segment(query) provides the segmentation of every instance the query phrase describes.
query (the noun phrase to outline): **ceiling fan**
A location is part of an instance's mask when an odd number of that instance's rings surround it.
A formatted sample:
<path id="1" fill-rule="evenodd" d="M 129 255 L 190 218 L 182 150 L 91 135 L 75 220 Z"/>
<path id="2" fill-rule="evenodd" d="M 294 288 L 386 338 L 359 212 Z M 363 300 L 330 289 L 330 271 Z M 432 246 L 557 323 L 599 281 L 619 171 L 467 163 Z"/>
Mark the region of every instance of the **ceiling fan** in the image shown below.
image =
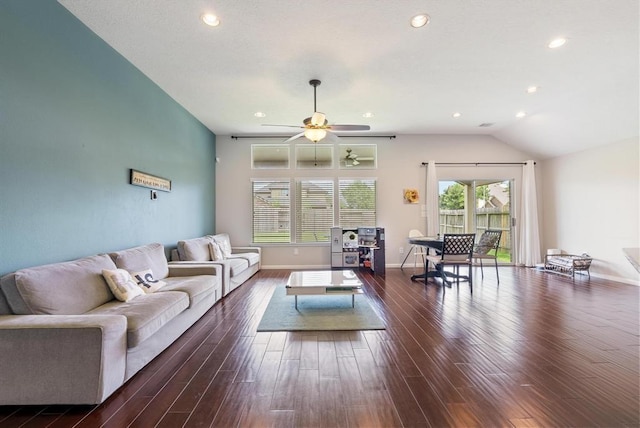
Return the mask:
<path id="1" fill-rule="evenodd" d="M 286 125 L 277 125 L 263 124 L 263 126 L 285 126 L 305 129 L 304 131 L 289 138 L 284 142 L 289 142 L 303 136 L 315 143 L 319 142 L 327 136 L 327 132 L 338 131 L 365 131 L 370 130 L 370 125 L 349 125 L 329 124 L 324 113 L 317 111 L 316 96 L 316 88 L 321 84 L 321 80 L 313 79 L 308 82 L 314 89 L 314 112 L 312 116 L 304 119 L 303 122 L 304 126 Z"/>
<path id="2" fill-rule="evenodd" d="M 364 161 L 370 161 L 375 159 L 372 157 L 360 157 L 355 152 L 354 154 L 351 148 L 347 148 L 346 150 L 347 154 L 345 157 L 345 165 L 348 166 L 356 166 L 360 164 L 359 160 Z"/>

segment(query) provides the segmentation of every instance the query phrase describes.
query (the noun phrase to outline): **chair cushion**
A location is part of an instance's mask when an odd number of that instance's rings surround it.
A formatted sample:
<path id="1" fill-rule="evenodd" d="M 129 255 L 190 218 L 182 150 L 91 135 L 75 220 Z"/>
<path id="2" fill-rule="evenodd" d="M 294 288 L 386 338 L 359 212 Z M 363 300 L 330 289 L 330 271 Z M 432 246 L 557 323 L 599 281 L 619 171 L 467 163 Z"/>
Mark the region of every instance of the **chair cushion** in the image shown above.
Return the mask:
<path id="1" fill-rule="evenodd" d="M 187 294 L 179 291 L 169 291 L 146 294 L 128 302 L 122 302 L 115 300 L 98 307 L 87 313 L 106 315 L 124 315 L 127 319 L 127 347 L 132 348 L 138 345 L 151 336 L 189 306 L 189 298 Z"/>

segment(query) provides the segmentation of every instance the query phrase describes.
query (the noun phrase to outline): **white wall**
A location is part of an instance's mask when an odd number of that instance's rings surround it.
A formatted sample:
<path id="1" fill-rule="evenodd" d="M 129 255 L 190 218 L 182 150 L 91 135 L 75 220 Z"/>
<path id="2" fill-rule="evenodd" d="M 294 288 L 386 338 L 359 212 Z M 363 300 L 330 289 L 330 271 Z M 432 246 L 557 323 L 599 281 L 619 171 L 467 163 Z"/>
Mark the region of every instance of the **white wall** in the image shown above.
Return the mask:
<path id="1" fill-rule="evenodd" d="M 229 232 L 234 245 L 249 245 L 251 241 L 251 178 L 322 177 L 377 177 L 378 217 L 377 225 L 386 228 L 386 266 L 399 266 L 405 256 L 399 253 L 400 246 L 408 251 L 407 236 L 410 229 L 425 230 L 425 219 L 421 217 L 421 205 L 404 204 L 403 197 L 403 188 L 419 188 L 422 205 L 425 195 L 426 170 L 420 163 L 432 160 L 439 162 L 520 162 L 531 159 L 530 155 L 517 150 L 490 136 L 478 135 L 403 135 L 395 139 L 373 138 L 346 138 L 341 140 L 340 144 L 377 144 L 378 168 L 374 170 L 329 169 L 315 170 L 250 170 L 251 144 L 281 142 L 273 139 L 232 139 L 227 136 L 217 136 L 216 151 L 219 161 L 216 168 L 216 232 Z M 329 268 L 330 264 L 330 249 L 328 243 L 319 245 L 262 245 L 264 253 L 263 267 Z M 477 167 L 456 166 L 438 168 L 438 179 L 516 179 L 516 195 L 522 170 L 521 166 Z"/>
<path id="2" fill-rule="evenodd" d="M 638 285 L 640 276 L 624 256 L 621 248 L 640 247 L 640 158 L 638 137 L 541 162 L 541 171 L 543 175 L 543 187 L 541 195 L 545 202 L 543 212 L 543 248 L 559 248 L 569 253 L 587 253 L 594 257 L 590 274 Z"/>

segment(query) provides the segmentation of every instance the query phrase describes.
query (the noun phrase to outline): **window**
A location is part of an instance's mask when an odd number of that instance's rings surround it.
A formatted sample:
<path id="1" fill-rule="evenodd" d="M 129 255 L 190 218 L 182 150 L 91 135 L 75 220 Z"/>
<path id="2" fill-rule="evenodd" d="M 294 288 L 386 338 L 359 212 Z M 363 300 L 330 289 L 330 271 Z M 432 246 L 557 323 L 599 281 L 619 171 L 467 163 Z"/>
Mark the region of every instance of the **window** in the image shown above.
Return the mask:
<path id="1" fill-rule="evenodd" d="M 307 144 L 298 144 L 295 146 L 296 160 L 296 168 L 301 169 L 331 169 L 333 166 L 333 145 Z"/>
<path id="2" fill-rule="evenodd" d="M 289 169 L 289 155 L 290 149 L 288 144 L 255 144 L 251 146 L 251 165 L 252 169 Z"/>
<path id="3" fill-rule="evenodd" d="M 334 180 L 322 180 L 304 179 L 297 182 L 296 203 L 296 242 L 300 243 L 319 242 L 330 242 L 330 230 L 334 223 Z"/>
<path id="4" fill-rule="evenodd" d="M 509 263 L 513 260 L 512 243 L 511 188 L 511 181 L 506 179 L 495 180 L 480 179 L 472 180 L 439 181 L 440 224 L 439 233 L 476 233 L 477 239 L 487 229 L 502 231 L 498 255 L 498 262 Z"/>
<path id="5" fill-rule="evenodd" d="M 343 144 L 339 144 L 339 169 L 373 169 L 377 168 L 377 146 L 373 144 L 353 144 L 349 145 Z"/>
<path id="6" fill-rule="evenodd" d="M 376 227 L 376 183 L 375 179 L 339 179 L 339 226 L 344 227 L 357 227 L 361 226 Z"/>
<path id="7" fill-rule="evenodd" d="M 253 198 L 253 242 L 258 243 L 287 243 L 291 242 L 291 225 L 290 180 L 253 180 L 252 186 Z"/>

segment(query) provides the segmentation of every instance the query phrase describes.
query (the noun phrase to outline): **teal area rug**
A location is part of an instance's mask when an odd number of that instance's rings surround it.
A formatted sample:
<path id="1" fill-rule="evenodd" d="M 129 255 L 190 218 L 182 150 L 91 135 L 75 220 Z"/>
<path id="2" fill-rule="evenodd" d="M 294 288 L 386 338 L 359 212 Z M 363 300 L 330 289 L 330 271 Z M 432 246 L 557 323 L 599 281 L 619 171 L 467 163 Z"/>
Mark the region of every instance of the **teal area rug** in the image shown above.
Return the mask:
<path id="1" fill-rule="evenodd" d="M 295 308 L 295 296 L 286 296 L 286 290 L 284 286 L 278 286 L 275 290 L 257 329 L 258 332 L 288 331 L 306 331 L 313 330 L 317 331 L 338 330 L 383 330 L 386 326 L 369 304 L 366 297 L 359 295 L 355 295 L 355 308 L 351 306 L 352 300 L 350 295 L 306 295 L 298 296 L 298 309 Z"/>

